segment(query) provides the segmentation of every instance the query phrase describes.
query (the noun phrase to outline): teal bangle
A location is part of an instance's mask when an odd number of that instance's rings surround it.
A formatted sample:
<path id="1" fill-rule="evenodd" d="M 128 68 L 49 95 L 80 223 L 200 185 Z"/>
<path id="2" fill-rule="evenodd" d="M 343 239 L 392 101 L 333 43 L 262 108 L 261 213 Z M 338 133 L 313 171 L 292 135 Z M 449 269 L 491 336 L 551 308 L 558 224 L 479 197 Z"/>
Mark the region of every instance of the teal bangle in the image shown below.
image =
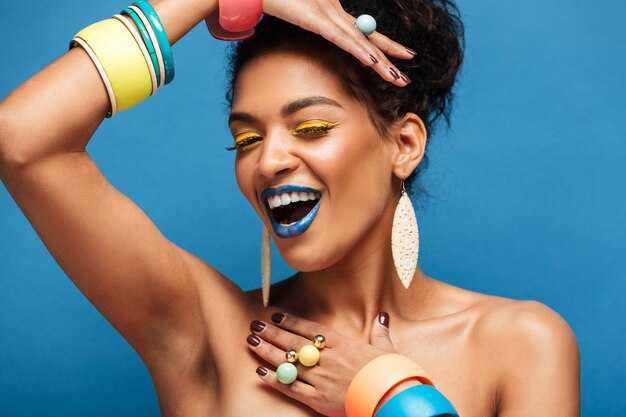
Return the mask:
<path id="1" fill-rule="evenodd" d="M 423 384 L 410 387 L 400 392 L 387 401 L 375 415 L 375 417 L 441 417 L 445 416 L 454 417 L 458 417 L 458 413 L 448 399 L 434 387 Z"/>
<path id="2" fill-rule="evenodd" d="M 175 74 L 175 70 L 173 56 L 170 44 L 162 24 L 154 8 L 145 0 L 137 0 L 134 4 L 142 10 L 147 17 L 156 35 L 159 46 L 161 50 L 161 54 L 164 62 L 165 72 L 165 84 L 169 84 L 173 79 Z"/>
<path id="3" fill-rule="evenodd" d="M 157 85 L 158 87 L 160 84 L 161 76 L 155 49 L 148 33 L 143 23 L 137 14 L 133 10 L 129 8 L 125 8 L 121 13 L 129 16 L 133 21 L 139 30 L 150 55 L 154 70 L 155 70 Z"/>

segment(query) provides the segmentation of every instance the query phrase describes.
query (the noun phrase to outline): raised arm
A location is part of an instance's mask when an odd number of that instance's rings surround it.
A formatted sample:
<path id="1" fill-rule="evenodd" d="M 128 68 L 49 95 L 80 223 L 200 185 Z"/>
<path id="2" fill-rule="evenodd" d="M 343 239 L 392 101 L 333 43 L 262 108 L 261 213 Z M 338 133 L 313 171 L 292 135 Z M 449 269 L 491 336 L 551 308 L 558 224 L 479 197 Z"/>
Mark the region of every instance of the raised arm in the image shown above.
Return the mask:
<path id="1" fill-rule="evenodd" d="M 208 286 L 215 301 L 210 307 L 219 311 L 235 297 L 244 297 L 236 286 L 206 265 L 167 240 L 143 212 L 105 179 L 86 151 L 86 145 L 110 108 L 107 92 L 96 68 L 83 48 L 75 47 L 19 87 L 0 103 L 0 178 L 52 255 L 70 278 L 95 306 L 140 353 L 148 352 L 170 334 L 202 334 L 202 317 L 211 317 L 210 311 L 200 311 L 197 299 L 196 277 L 209 275 L 212 279 Z M 367 38 L 354 29 L 354 19 L 343 11 L 336 0 L 264 0 L 265 11 L 320 34 L 351 53 L 394 83 L 405 84 L 389 75 L 386 53 L 409 60 L 412 56 L 404 47 L 377 33 Z M 151 2 L 160 17 L 170 42 L 174 43 L 217 7 L 217 0 L 155 0 Z M 376 65 L 370 58 L 371 53 L 379 58 Z"/>
<path id="2" fill-rule="evenodd" d="M 96 67 L 82 48 L 75 47 L 20 86 L 0 103 L 0 178 L 54 258 L 79 289 L 138 351 L 144 352 L 172 328 L 179 331 L 191 326 L 197 326 L 191 332 L 199 331 L 199 321 L 185 320 L 199 311 L 193 311 L 195 290 L 187 259 L 191 258 L 164 237 L 145 214 L 106 180 L 86 151 L 87 144 L 109 109 L 108 95 Z M 165 27 L 171 43 L 175 42 L 207 15 L 215 6 L 217 0 L 166 0 L 152 2 Z M 216 291 L 220 291 L 218 280 L 225 280 L 213 271 Z"/>

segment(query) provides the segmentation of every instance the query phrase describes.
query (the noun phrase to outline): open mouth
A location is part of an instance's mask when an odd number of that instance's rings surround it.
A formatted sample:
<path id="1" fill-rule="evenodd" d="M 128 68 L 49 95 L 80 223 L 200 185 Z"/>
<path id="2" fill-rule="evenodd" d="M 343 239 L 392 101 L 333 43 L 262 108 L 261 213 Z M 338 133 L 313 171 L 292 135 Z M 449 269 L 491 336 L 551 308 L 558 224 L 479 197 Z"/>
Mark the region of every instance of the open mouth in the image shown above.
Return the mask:
<path id="1" fill-rule="evenodd" d="M 271 223 L 276 234 L 280 237 L 292 237 L 303 233 L 308 228 L 315 217 L 319 208 L 321 197 L 321 193 L 316 190 L 308 188 L 296 186 L 284 186 L 276 189 L 265 189 L 261 195 L 261 198 L 265 205 L 269 215 Z"/>
<path id="2" fill-rule="evenodd" d="M 303 219 L 314 208 L 321 196 L 316 192 L 300 192 L 292 191 L 270 197 L 266 200 L 272 217 L 275 222 L 281 225 L 291 225 Z"/>

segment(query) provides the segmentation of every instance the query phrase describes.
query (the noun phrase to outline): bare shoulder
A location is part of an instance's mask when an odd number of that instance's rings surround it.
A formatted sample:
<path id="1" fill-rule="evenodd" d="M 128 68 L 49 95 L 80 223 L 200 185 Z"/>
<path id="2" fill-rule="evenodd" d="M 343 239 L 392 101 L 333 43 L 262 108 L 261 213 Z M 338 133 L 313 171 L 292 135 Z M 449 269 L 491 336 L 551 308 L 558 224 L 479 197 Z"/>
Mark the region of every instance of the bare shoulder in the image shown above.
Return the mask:
<path id="1" fill-rule="evenodd" d="M 473 338 L 484 354 L 479 356 L 480 367 L 485 370 L 490 369 L 496 377 L 498 416 L 552 415 L 575 416 L 579 415 L 580 398 L 580 363 L 578 346 L 574 333 L 564 319 L 552 309 L 538 301 L 521 301 L 473 293 L 468 293 L 475 303 L 470 309 L 474 312 Z"/>
<path id="2" fill-rule="evenodd" d="M 484 338 L 493 343 L 513 349 L 524 348 L 549 349 L 558 345 L 563 349 L 577 351 L 577 344 L 573 333 L 566 321 L 556 312 L 546 305 L 536 301 L 518 300 L 488 295 L 470 291 L 435 281 L 439 292 L 438 302 L 444 305 L 448 305 L 451 310 L 446 313 L 458 312 L 465 313 L 472 318 L 474 332 L 477 337 Z"/>
<path id="3" fill-rule="evenodd" d="M 483 311 L 478 329 L 494 344 L 507 348 L 502 353 L 509 352 L 506 356 L 517 356 L 521 354 L 527 357 L 534 354 L 544 358 L 551 356 L 560 356 L 565 355 L 569 357 L 578 355 L 578 348 L 574 334 L 569 326 L 559 314 L 549 307 L 537 301 L 522 301 L 490 296 L 485 296 L 479 308 Z"/>

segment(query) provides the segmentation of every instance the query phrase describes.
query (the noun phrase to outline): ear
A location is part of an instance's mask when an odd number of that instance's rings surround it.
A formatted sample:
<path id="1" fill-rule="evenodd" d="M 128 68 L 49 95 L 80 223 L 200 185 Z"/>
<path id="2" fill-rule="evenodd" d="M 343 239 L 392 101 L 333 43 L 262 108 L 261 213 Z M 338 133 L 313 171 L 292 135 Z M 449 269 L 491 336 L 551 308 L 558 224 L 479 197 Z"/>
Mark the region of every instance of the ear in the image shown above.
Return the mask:
<path id="1" fill-rule="evenodd" d="M 404 116 L 395 122 L 394 126 L 392 139 L 394 143 L 394 148 L 392 156 L 392 163 L 394 175 L 398 178 L 403 179 L 407 177 L 414 171 L 421 161 L 425 153 L 427 138 L 427 132 L 424 124 L 421 118 L 413 113 L 408 113 Z"/>

